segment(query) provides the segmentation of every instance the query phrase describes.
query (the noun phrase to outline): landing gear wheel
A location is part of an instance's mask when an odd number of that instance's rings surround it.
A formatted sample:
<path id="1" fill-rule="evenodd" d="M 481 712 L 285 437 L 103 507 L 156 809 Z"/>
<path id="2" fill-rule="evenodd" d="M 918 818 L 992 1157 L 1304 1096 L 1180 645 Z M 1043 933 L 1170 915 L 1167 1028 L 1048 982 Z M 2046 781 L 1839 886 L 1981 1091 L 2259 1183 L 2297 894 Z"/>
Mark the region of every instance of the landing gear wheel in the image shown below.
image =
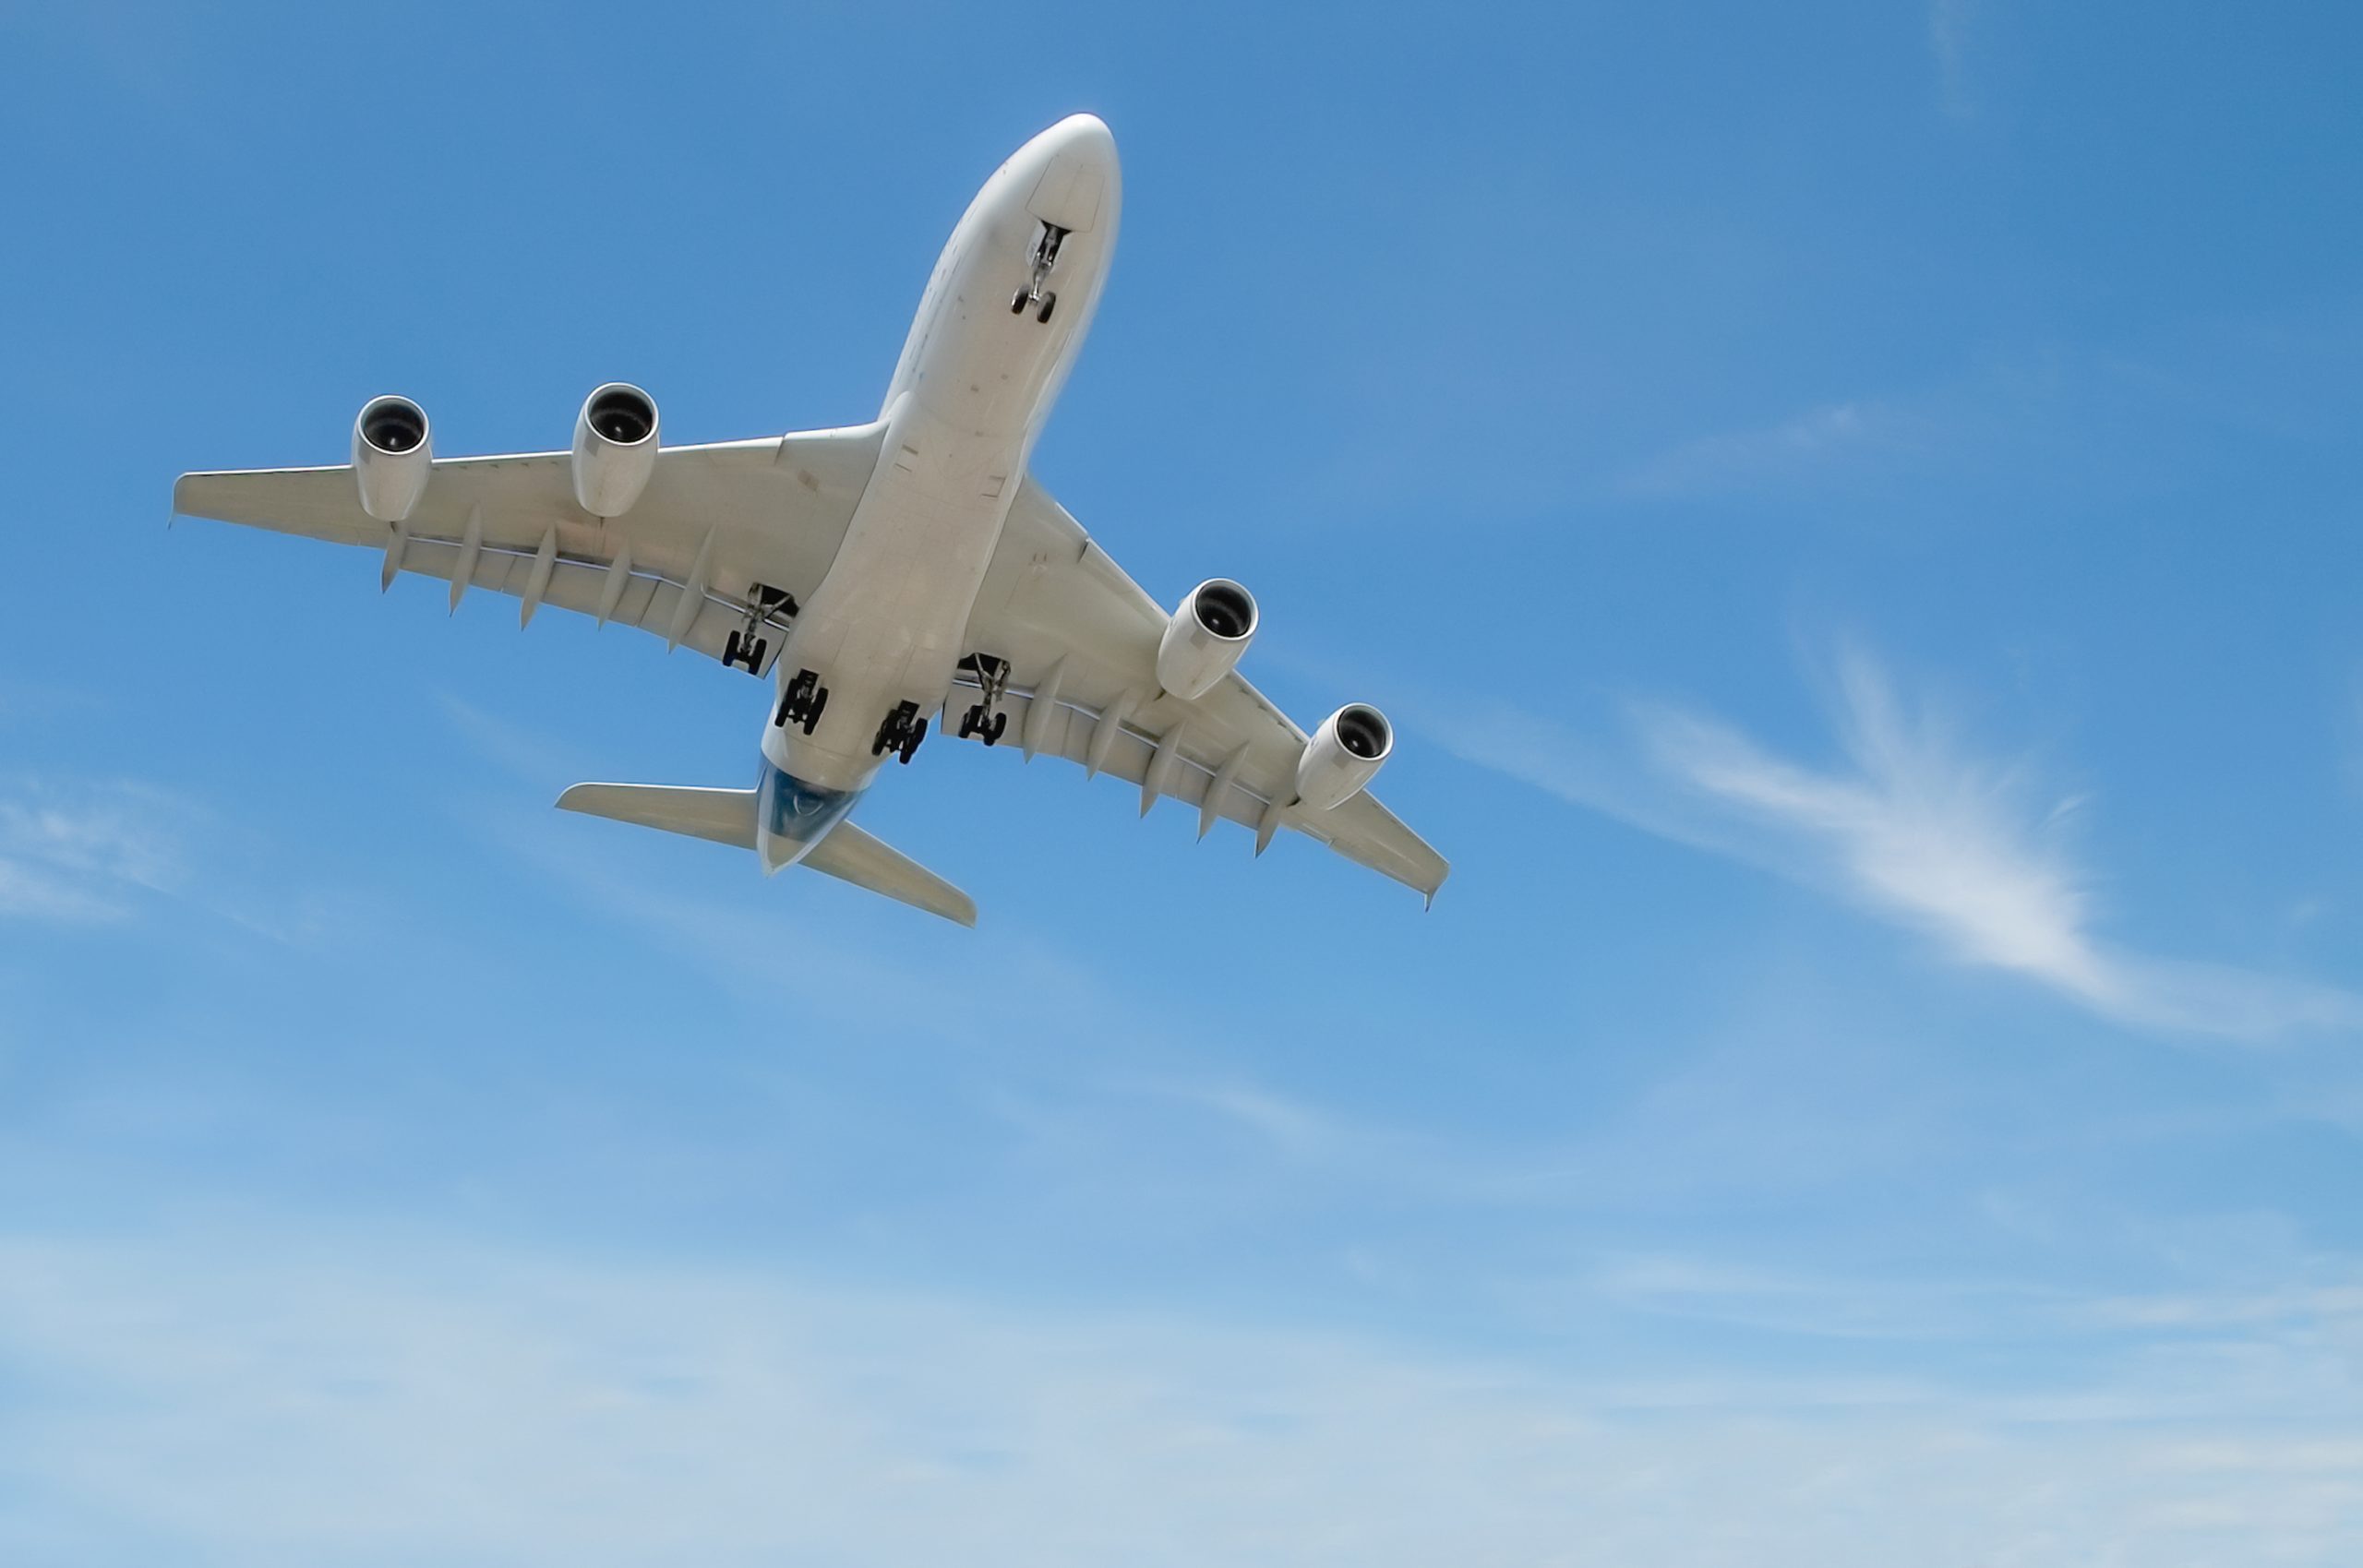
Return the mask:
<path id="1" fill-rule="evenodd" d="M 966 709 L 958 725 L 957 737 L 964 739 L 976 736 L 981 737 L 983 744 L 989 747 L 997 744 L 1006 731 L 1008 720 L 1007 712 L 994 712 L 989 718 L 984 704 L 975 704 Z"/>
<path id="2" fill-rule="evenodd" d="M 872 756 L 882 756 L 890 750 L 897 752 L 902 762 L 907 763 L 926 735 L 928 724 L 925 719 L 920 718 L 918 702 L 906 700 L 898 704 L 883 717 L 873 740 Z"/>
<path id="3" fill-rule="evenodd" d="M 1031 291 L 1021 287 L 1014 295 L 1011 310 L 1014 315 L 1022 315 L 1032 302 Z"/>
<path id="4" fill-rule="evenodd" d="M 751 628 L 729 632 L 721 662 L 726 666 L 742 665 L 750 674 L 761 674 L 768 648 L 768 640 L 754 634 Z"/>
<path id="5" fill-rule="evenodd" d="M 783 728 L 791 724 L 799 724 L 807 736 L 810 735 L 827 701 L 828 691 L 819 686 L 816 671 L 801 670 L 795 678 L 785 685 L 774 719 L 774 726 Z M 759 639 L 757 658 L 761 657 L 762 644 Z"/>
<path id="6" fill-rule="evenodd" d="M 1055 293 L 1044 293 L 1037 317 L 1038 322 L 1047 324 L 1050 318 L 1058 298 Z"/>

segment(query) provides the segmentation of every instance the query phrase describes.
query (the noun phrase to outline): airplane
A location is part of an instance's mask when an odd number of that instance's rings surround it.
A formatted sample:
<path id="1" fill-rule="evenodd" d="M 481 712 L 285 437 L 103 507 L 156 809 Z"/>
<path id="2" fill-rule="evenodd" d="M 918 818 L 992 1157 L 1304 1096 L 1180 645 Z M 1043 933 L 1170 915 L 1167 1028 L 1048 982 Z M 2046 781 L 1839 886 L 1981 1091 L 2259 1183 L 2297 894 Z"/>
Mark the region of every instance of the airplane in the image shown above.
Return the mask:
<path id="1" fill-rule="evenodd" d="M 1138 784 L 1143 816 L 1165 796 L 1198 808 L 1200 840 L 1223 818 L 1253 829 L 1258 856 L 1285 826 L 1433 899 L 1449 865 L 1367 791 L 1395 747 L 1392 725 L 1374 705 L 1349 701 L 1306 735 L 1236 671 L 1261 620 L 1253 595 L 1229 578 L 1200 582 L 1169 612 L 1131 579 L 1028 472 L 1028 458 L 1081 347 L 1106 281 L 1120 221 L 1121 174 L 1113 135 L 1096 115 L 1073 114 L 1028 141 L 990 176 L 958 222 L 930 279 L 879 416 L 865 425 L 703 445 L 662 446 L 657 404 L 635 385 L 601 385 L 581 407 L 570 451 L 437 459 L 422 406 L 399 395 L 369 400 L 354 424 L 349 465 L 186 473 L 175 482 L 174 511 L 382 551 L 381 591 L 404 570 L 448 581 L 452 611 L 473 586 L 518 597 L 522 628 L 546 604 L 640 628 L 769 683 L 757 784 L 750 790 L 582 783 L 559 796 L 560 808 L 752 849 L 766 873 L 799 864 L 967 926 L 977 921 L 970 897 L 846 820 L 891 757 L 905 765 L 956 706 L 957 737 L 1060 756 Z"/>

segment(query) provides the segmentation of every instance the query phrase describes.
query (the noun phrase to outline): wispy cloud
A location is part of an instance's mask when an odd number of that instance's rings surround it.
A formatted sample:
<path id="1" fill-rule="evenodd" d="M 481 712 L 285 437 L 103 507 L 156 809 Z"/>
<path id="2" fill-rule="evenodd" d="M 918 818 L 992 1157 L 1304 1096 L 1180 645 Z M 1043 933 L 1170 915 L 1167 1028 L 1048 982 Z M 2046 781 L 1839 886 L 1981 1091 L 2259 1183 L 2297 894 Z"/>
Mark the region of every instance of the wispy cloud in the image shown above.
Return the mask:
<path id="1" fill-rule="evenodd" d="M 1287 1158 L 1313 1161 L 1335 1160 L 1347 1151 L 1373 1142 L 1370 1130 L 1348 1123 L 1333 1114 L 1267 1088 L 1242 1081 L 1191 1082 L 1169 1078 L 1148 1086 L 1153 1093 L 1205 1110 L 1247 1133 Z"/>
<path id="2" fill-rule="evenodd" d="M 1577 1278 L 1539 1288 L 1655 1314 L 1823 1339 L 2131 1342 L 2149 1357 L 2174 1347 L 2200 1348 L 2226 1333 L 2250 1335 L 2253 1342 L 2310 1349 L 2363 1341 L 2363 1278 L 2351 1260 L 2312 1258 L 2286 1268 L 2297 1281 L 2265 1288 L 2222 1276 L 2187 1288 L 2101 1293 L 2053 1280 L 2038 1283 L 2012 1278 L 1968 1279 L 1873 1273 L 1838 1276 L 1786 1263 L 1776 1265 L 1667 1253 L 1609 1256 Z M 2149 1269 L 2164 1266 L 2165 1259 L 2144 1257 Z"/>
<path id="3" fill-rule="evenodd" d="M 148 903 L 163 899 L 283 944 L 308 941 L 330 925 L 326 912 L 332 901 L 318 888 L 269 879 L 270 847 L 247 829 L 182 791 L 136 780 L 93 781 L 58 777 L 22 777 L 0 782 L 0 918 L 62 927 L 103 926 L 131 918 Z"/>
<path id="4" fill-rule="evenodd" d="M 0 796 L 0 916 L 56 923 L 104 922 L 123 916 L 139 892 L 167 891 L 180 880 L 182 828 L 187 815 L 182 802 L 162 791 L 131 783 L 76 786 L 20 780 Z"/>
<path id="5" fill-rule="evenodd" d="M 2287 445 L 2293 457 L 2340 450 L 2348 430 L 2339 418 L 2363 329 L 2351 307 L 2327 307 L 2266 316 L 2195 319 L 2133 343 L 2107 347 L 2051 339 L 1994 344 L 1936 377 L 1830 395 L 1829 389 L 1793 388 L 1760 412 L 1723 427 L 1661 434 L 1657 447 L 1599 480 L 1613 498 L 1637 503 L 1724 500 L 1751 513 L 1783 496 L 1877 505 L 1879 520 L 1949 510 L 1955 516 L 1984 515 L 2003 496 L 2015 505 L 2038 489 L 2045 505 L 2101 506 L 2171 496 L 2181 471 L 2177 456 L 2229 437 Z"/>
<path id="6" fill-rule="evenodd" d="M 1623 477 L 1617 488 L 1625 496 L 1652 500 L 1684 499 L 1776 485 L 1808 476 L 1818 479 L 1850 469 L 1913 455 L 1933 437 L 1936 429 L 1927 419 L 1888 403 L 1855 401 L 1820 405 L 1761 427 L 1712 434 L 1689 440 L 1649 458 Z"/>
<path id="7" fill-rule="evenodd" d="M 1829 889 L 1877 916 L 1925 933 L 1956 962 L 2009 972 L 2045 986 L 2103 1016 L 2140 1026 L 2249 1039 L 2296 1030 L 2363 1028 L 2363 998 L 2333 987 L 2230 965 L 2152 957 L 2102 939 L 2086 875 L 2071 855 L 2066 829 L 2083 803 L 2079 796 L 2043 796 L 2027 766 L 1975 756 L 1932 705 L 1907 706 L 1877 663 L 1857 652 L 1840 659 L 1835 721 L 1840 760 L 1820 768 L 1781 757 L 1727 723 L 1672 706 L 1642 704 L 1630 709 L 1638 762 L 1587 747 L 1542 720 L 1441 726 L 1453 749 L 1589 808 L 1606 811 L 1661 834 L 1763 866 L 1797 880 Z"/>
<path id="8" fill-rule="evenodd" d="M 1929 43 L 1937 67 L 1940 102 L 1947 114 L 1955 119 L 1969 119 L 1975 111 L 1967 76 L 1970 36 L 1980 0 L 1928 0 L 1927 19 Z"/>

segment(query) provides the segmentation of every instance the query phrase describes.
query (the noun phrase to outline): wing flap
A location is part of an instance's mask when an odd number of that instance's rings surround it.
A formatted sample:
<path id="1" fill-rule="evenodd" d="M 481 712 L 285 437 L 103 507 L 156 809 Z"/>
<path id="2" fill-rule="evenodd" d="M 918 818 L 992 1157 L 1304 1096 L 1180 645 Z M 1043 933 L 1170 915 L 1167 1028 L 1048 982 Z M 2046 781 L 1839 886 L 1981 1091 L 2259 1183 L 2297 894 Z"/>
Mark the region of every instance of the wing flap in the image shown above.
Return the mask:
<path id="1" fill-rule="evenodd" d="M 554 563 L 539 604 L 595 616 L 606 604 L 610 588 L 618 589 L 608 619 L 668 638 L 685 587 L 660 578 L 630 571 L 619 587 L 611 581 L 614 565 L 559 559 Z M 718 660 L 746 618 L 746 604 L 706 593 L 679 640 L 681 644 Z M 529 553 L 480 549 L 470 580 L 470 586 L 522 599 L 533 575 L 534 558 Z M 457 575 L 465 547 L 442 540 L 412 540 L 402 552 L 402 571 L 449 581 Z M 783 644 L 784 623 L 774 619 L 763 670 Z"/>
<path id="2" fill-rule="evenodd" d="M 1020 485 L 969 628 L 969 646 L 1010 661 L 1010 725 L 1005 746 L 1017 739 L 1142 785 L 1200 808 L 1203 823 L 1226 818 L 1261 832 L 1266 821 L 1301 832 L 1347 857 L 1433 896 L 1450 870 L 1443 857 L 1366 792 L 1331 811 L 1315 811 L 1295 803 L 1295 777 L 1306 734 L 1235 671 L 1196 700 L 1160 693 L 1155 679 L 1155 652 L 1168 616 L 1030 476 Z M 1207 797 L 1218 778 L 1229 780 L 1206 815 Z M 1122 720 L 1102 739 L 1100 730 L 1113 713 Z"/>
<path id="3" fill-rule="evenodd" d="M 1304 834 L 1346 857 L 1433 897 L 1449 873 L 1449 864 L 1373 797 L 1362 793 L 1327 812 L 1295 805 L 1291 786 L 1275 824 Z M 1098 727 L 1106 717 L 1061 700 L 1043 718 L 1041 752 L 1089 766 Z M 1127 725 L 1108 739 L 1099 771 L 1135 784 L 1146 784 L 1155 763 L 1160 739 Z M 1201 753 L 1175 755 L 1157 798 L 1170 797 L 1203 812 L 1224 764 Z M 1260 832 L 1273 798 L 1235 776 L 1215 799 L 1215 816 Z M 1026 734 L 1038 697 L 1014 692 L 1003 700 L 1012 715 L 1010 735 Z"/>
<path id="4" fill-rule="evenodd" d="M 753 440 L 666 449 L 661 452 L 646 491 L 625 518 L 606 521 L 582 512 L 572 495 L 570 454 L 559 452 L 438 460 L 418 507 L 400 527 L 378 522 L 361 510 L 352 470 L 346 466 L 189 473 L 174 485 L 175 511 L 382 551 L 401 569 L 450 580 L 474 548 L 468 584 L 524 597 L 536 557 L 547 545 L 556 563 L 540 602 L 596 615 L 610 586 L 620 590 L 613 616 L 671 638 L 682 592 L 694 586 L 706 599 L 680 640 L 719 658 L 758 585 L 805 599 L 825 575 L 875 467 L 884 426 L 872 425 Z M 606 575 L 619 560 L 630 568 L 619 584 Z"/>

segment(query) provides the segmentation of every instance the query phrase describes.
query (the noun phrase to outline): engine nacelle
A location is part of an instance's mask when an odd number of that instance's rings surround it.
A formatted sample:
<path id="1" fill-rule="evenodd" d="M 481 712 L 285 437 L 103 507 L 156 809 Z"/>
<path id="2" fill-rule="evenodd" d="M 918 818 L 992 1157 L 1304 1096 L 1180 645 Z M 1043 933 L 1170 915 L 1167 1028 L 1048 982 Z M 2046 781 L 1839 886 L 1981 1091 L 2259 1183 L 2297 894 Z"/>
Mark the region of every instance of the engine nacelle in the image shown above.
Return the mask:
<path id="1" fill-rule="evenodd" d="M 578 501 L 585 511 L 601 518 L 621 517 L 638 500 L 653 473 L 659 448 L 659 414 L 652 399 L 642 389 L 622 382 L 602 385 L 588 397 L 579 415 L 573 437 L 571 465 L 573 485 Z"/>
<path id="2" fill-rule="evenodd" d="M 1204 694 L 1238 664 L 1258 625 L 1258 609 L 1253 595 L 1238 582 L 1218 579 L 1202 583 L 1180 603 L 1161 638 L 1156 663 L 1157 680 L 1166 692 L 1189 700 Z"/>
<path id="3" fill-rule="evenodd" d="M 371 518 L 391 524 L 402 522 L 416 507 L 431 473 L 432 461 L 428 418 L 418 404 L 403 397 L 390 395 L 375 398 L 364 405 L 355 421 L 352 443 L 353 465 L 363 509 Z"/>
<path id="4" fill-rule="evenodd" d="M 1329 716 L 1306 744 L 1297 769 L 1297 792 L 1302 804 L 1319 810 L 1332 809 L 1353 797 L 1368 785 L 1392 751 L 1392 726 L 1380 711 L 1366 704 L 1349 703 Z"/>

